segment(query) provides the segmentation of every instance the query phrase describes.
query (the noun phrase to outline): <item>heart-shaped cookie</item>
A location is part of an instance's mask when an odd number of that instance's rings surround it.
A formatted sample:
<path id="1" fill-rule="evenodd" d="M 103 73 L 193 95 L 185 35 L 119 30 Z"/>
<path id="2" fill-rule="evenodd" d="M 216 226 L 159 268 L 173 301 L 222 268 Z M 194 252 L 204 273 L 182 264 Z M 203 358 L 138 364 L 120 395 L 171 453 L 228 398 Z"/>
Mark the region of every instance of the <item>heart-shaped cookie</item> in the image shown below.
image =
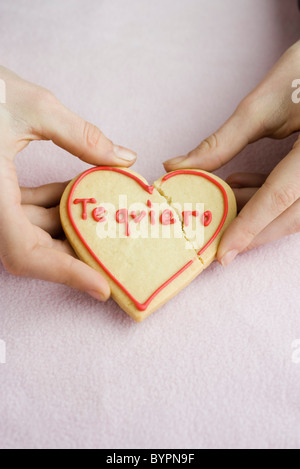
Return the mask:
<path id="1" fill-rule="evenodd" d="M 150 186 L 144 178 L 131 170 L 121 168 L 99 167 L 89 170 L 74 179 L 67 188 L 62 198 L 60 208 L 62 225 L 68 239 L 79 258 L 103 274 L 110 284 L 112 296 L 122 309 L 137 321 L 141 321 L 171 298 L 187 285 L 215 259 L 219 242 L 223 232 L 236 215 L 236 202 L 232 190 L 226 183 L 216 176 L 200 170 L 181 170 L 168 173 Z"/>

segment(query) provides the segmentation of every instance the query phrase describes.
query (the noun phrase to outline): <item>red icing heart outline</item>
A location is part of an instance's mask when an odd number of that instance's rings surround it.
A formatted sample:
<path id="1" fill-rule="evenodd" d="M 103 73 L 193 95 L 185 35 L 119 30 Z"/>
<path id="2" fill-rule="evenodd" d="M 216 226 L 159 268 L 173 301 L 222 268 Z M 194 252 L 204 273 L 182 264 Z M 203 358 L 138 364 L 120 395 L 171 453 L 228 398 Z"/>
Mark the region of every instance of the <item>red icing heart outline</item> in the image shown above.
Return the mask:
<path id="1" fill-rule="evenodd" d="M 135 180 L 142 188 L 150 194 L 153 194 L 154 187 L 146 184 L 137 176 L 118 168 L 106 167 L 97 167 L 88 170 L 81 175 L 74 184 L 70 192 L 68 199 L 68 215 L 72 225 L 77 235 L 85 247 L 100 266 L 115 283 L 119 286 L 135 305 L 138 310 L 145 311 L 154 298 L 168 285 L 188 268 L 192 265 L 195 259 L 190 261 L 168 280 L 157 289 L 148 299 L 145 303 L 139 303 L 105 266 L 89 246 L 83 237 L 74 220 L 71 209 L 72 205 L 72 201 L 75 190 L 80 182 L 89 174 L 98 171 L 112 171 L 120 173 Z M 223 216 L 219 225 L 215 233 L 205 246 L 197 254 L 201 255 L 214 241 L 220 232 L 226 220 L 228 212 L 228 199 L 227 194 L 223 186 L 217 181 L 205 173 L 191 170 L 179 170 L 168 174 L 161 181 L 162 185 L 167 180 L 179 174 L 187 174 L 200 176 L 210 181 L 220 189 L 222 193 L 225 207 Z"/>

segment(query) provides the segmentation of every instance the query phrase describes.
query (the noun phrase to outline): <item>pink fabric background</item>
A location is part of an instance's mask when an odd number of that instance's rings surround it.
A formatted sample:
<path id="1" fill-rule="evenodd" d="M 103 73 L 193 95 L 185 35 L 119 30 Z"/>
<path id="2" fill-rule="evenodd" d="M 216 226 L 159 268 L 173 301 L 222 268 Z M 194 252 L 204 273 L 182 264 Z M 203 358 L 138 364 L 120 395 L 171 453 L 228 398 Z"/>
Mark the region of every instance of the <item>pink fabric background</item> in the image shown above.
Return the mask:
<path id="1" fill-rule="evenodd" d="M 136 324 L 111 301 L 103 305 L 76 291 L 39 281 L 12 277 L 0 266 L 0 337 L 7 345 L 7 364 L 0 364 L 0 448 L 300 448 L 300 364 L 292 363 L 293 342 L 300 337 L 299 234 L 241 256 L 226 270 L 215 264 L 158 312 L 141 324 Z M 134 168 L 151 182 L 162 174 L 162 161 L 190 150 L 223 123 L 238 103 L 258 82 L 286 48 L 298 39 L 300 17 L 295 0 L 88 0 L 82 1 L 2 0 L 0 8 L 1 39 L 0 43 L 1 63 L 28 79 L 48 87 L 70 108 L 96 124 L 116 142 L 134 148 L 140 156 Z M 34 185 L 71 178 L 88 166 L 49 143 L 34 143 L 16 159 L 21 184 Z M 235 170 L 268 171 L 287 153 L 295 138 L 280 142 L 264 141 L 250 146 L 218 174 L 225 176 Z"/>

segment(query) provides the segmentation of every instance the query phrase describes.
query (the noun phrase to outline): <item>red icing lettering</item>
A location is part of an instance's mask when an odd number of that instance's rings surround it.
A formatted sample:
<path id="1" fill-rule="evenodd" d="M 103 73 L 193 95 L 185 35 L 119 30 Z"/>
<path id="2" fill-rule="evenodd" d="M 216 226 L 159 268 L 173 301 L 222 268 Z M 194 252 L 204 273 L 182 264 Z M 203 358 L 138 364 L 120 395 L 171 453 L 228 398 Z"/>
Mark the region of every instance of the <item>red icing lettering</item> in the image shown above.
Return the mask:
<path id="1" fill-rule="evenodd" d="M 205 227 L 209 226 L 212 221 L 212 215 L 211 211 L 207 211 L 203 214 L 202 218 L 202 222 Z"/>
<path id="2" fill-rule="evenodd" d="M 82 203 L 82 218 L 83 220 L 87 220 L 87 204 L 92 203 L 90 204 L 94 204 L 98 202 L 93 198 L 88 198 L 90 199 L 75 199 L 73 203 L 76 205 Z"/>
<path id="3" fill-rule="evenodd" d="M 156 221 L 155 216 L 155 212 L 154 210 L 150 210 L 149 213 L 150 221 L 151 225 L 155 225 Z M 152 206 L 152 204 L 150 200 L 147 201 L 147 205 L 150 209 Z"/>
<path id="4" fill-rule="evenodd" d="M 83 179 L 89 174 L 98 171 L 113 171 L 124 175 L 134 180 L 146 191 L 151 195 L 153 192 L 153 186 L 148 186 L 138 177 L 119 168 L 105 167 L 99 167 L 88 170 L 79 177 L 74 184 L 71 190 L 68 201 L 68 214 L 72 225 L 80 240 L 96 261 L 107 274 L 124 292 L 133 302 L 138 310 L 145 311 L 156 296 L 174 280 L 178 277 L 187 269 L 192 265 L 196 258 L 190 261 L 180 269 L 169 279 L 164 283 L 155 291 L 151 295 L 144 303 L 140 303 L 118 280 L 101 261 L 85 240 L 76 224 L 72 214 L 72 201 L 75 190 Z M 198 252 L 199 256 L 211 245 L 218 235 L 223 227 L 227 217 L 229 208 L 228 203 L 228 198 L 225 190 L 222 184 L 209 175 L 200 171 L 192 170 L 180 170 L 167 174 L 162 180 L 162 184 L 167 180 L 175 176 L 183 174 L 195 175 L 196 176 L 201 177 L 213 183 L 222 193 L 224 204 L 224 212 L 220 223 L 214 234 L 204 247 Z"/>
<path id="5" fill-rule="evenodd" d="M 98 207 L 93 210 L 92 215 L 95 221 L 98 222 L 105 222 L 106 220 L 106 219 L 105 215 L 106 211 L 104 207 Z"/>
<path id="6" fill-rule="evenodd" d="M 192 215 L 192 211 L 183 211 L 182 214 L 184 221 L 184 226 L 189 226 L 189 224 L 190 216 Z"/>
<path id="7" fill-rule="evenodd" d="M 151 225 L 155 225 L 156 221 L 155 215 L 155 211 L 151 210 L 150 210 L 149 214 L 150 218 L 150 221 Z"/>
<path id="8" fill-rule="evenodd" d="M 163 211 L 161 215 L 160 220 L 163 226 L 164 225 L 169 225 L 177 223 L 176 222 L 176 218 L 175 220 L 172 211 L 168 209 L 167 209 Z"/>
<path id="9" fill-rule="evenodd" d="M 224 211 L 223 216 L 219 225 L 214 234 L 208 242 L 198 253 L 200 257 L 215 240 L 223 227 L 227 217 L 229 208 L 228 199 L 226 191 L 222 184 L 209 175 L 209 174 L 194 170 L 179 170 L 165 175 L 162 180 L 162 183 L 175 176 L 183 174 L 194 175 L 200 176 L 207 180 L 211 182 L 218 187 L 222 194 L 224 203 Z M 211 216 L 212 218 L 212 213 Z"/>
<path id="10" fill-rule="evenodd" d="M 147 212 L 143 211 L 139 214 L 141 215 L 137 215 L 135 211 L 132 211 L 130 214 L 130 215 L 134 220 L 134 221 L 136 224 L 141 222 L 146 215 L 146 213 Z"/>
<path id="11" fill-rule="evenodd" d="M 197 211 L 183 211 L 182 214 L 184 221 L 184 226 L 189 226 L 190 216 L 194 216 L 195 217 L 199 216 L 199 212 Z"/>
<path id="12" fill-rule="evenodd" d="M 126 209 L 121 209 L 116 212 L 116 221 L 120 224 L 125 224 L 126 226 L 126 236 L 130 236 L 129 224 L 128 219 L 128 210 Z"/>

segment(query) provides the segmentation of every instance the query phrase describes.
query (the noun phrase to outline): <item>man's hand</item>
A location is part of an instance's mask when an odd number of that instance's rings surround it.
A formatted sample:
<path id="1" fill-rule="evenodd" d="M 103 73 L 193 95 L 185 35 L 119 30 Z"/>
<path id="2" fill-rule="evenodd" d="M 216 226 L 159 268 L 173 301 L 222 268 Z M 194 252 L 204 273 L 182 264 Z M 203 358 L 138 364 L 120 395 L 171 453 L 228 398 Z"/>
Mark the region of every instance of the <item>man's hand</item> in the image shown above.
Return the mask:
<path id="1" fill-rule="evenodd" d="M 294 88 L 300 77 L 300 40 L 288 50 L 256 89 L 243 100 L 229 120 L 214 134 L 200 144 L 197 148 L 186 155 L 165 162 L 165 170 L 170 171 L 185 168 L 199 168 L 209 171 L 213 171 L 219 168 L 233 158 L 247 145 L 264 137 L 270 137 L 276 139 L 282 139 L 300 130 L 300 105 L 295 98 L 300 91 Z M 300 232 L 300 137 L 291 151 L 279 164 L 269 176 L 254 174 L 236 174 L 229 177 L 228 181 L 235 189 L 239 207 L 243 207 L 239 215 L 225 232 L 221 241 L 218 252 L 218 259 L 223 265 L 227 265 L 241 252 L 289 234 Z"/>
<path id="2" fill-rule="evenodd" d="M 14 162 L 15 156 L 33 140 L 51 140 L 57 145 L 88 163 L 95 165 L 130 166 L 136 159 L 136 154 L 125 148 L 115 145 L 95 126 L 85 121 L 62 105 L 48 90 L 25 81 L 7 69 L 0 67 L 0 78 L 6 85 L 6 102 L 0 105 L 0 259 L 7 270 L 13 274 L 37 278 L 64 284 L 88 293 L 95 298 L 104 301 L 110 296 L 110 289 L 106 280 L 97 272 L 76 258 L 71 248 L 67 242 L 55 238 L 61 231 L 58 206 L 65 184 L 52 184 L 38 188 L 19 188 Z"/>

